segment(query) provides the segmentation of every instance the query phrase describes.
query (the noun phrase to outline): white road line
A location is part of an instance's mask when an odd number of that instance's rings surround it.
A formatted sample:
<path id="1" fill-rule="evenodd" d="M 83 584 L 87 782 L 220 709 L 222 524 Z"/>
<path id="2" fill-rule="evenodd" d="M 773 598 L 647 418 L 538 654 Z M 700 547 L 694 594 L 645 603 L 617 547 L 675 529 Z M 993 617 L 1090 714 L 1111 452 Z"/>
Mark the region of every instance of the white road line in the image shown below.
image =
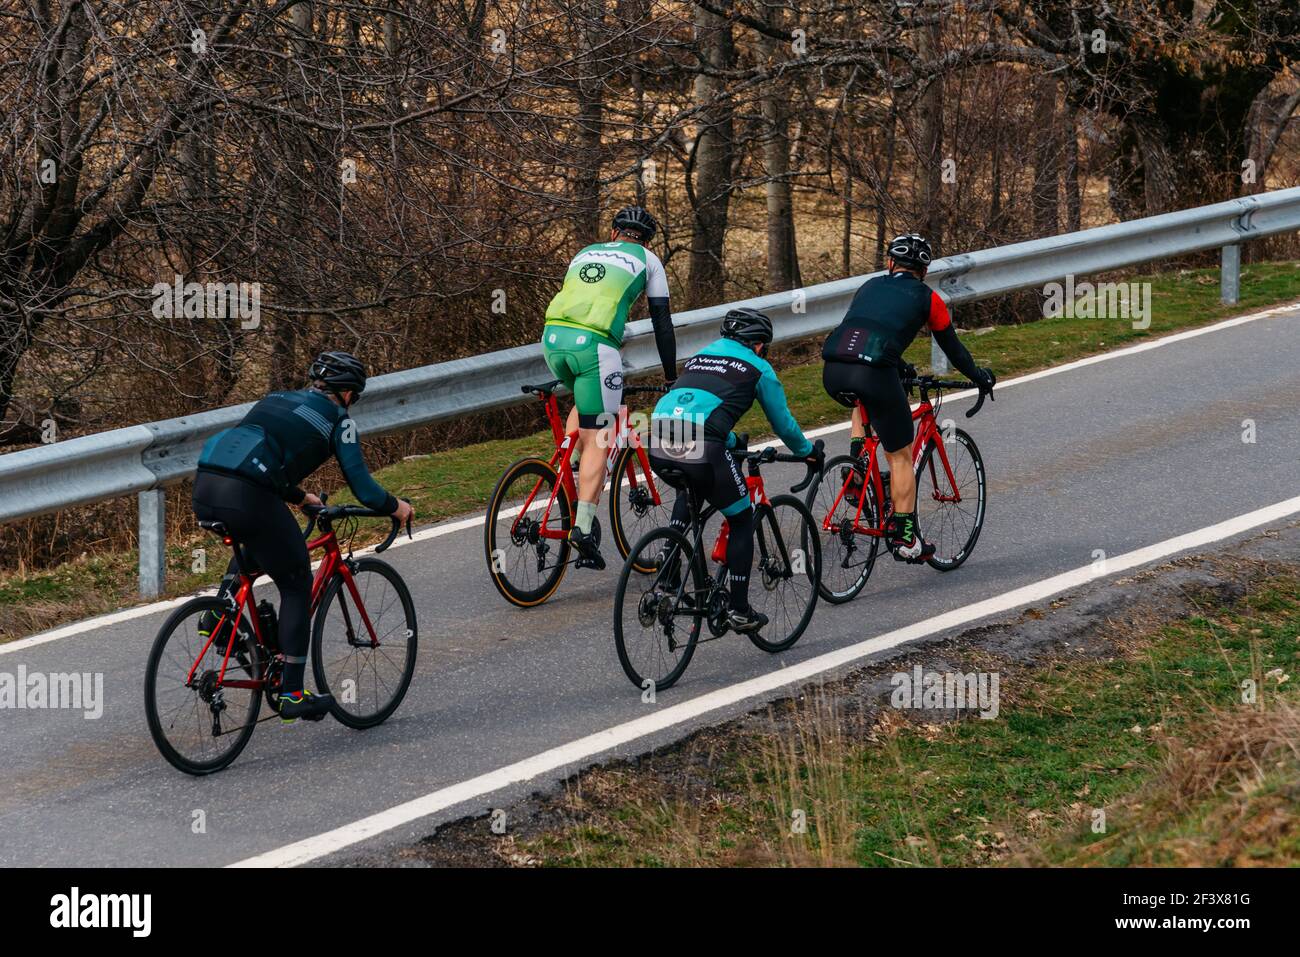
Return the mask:
<path id="1" fill-rule="evenodd" d="M 229 865 L 235 867 L 296 866 L 324 857 L 382 833 L 509 786 L 532 780 L 540 775 L 576 767 L 609 750 L 739 702 L 799 683 L 885 650 L 1022 606 L 1088 583 L 1300 513 L 1300 496 L 1106 560 L 1104 574 L 1090 565 L 1066 572 L 716 691 L 673 705 L 641 718 L 619 724 L 482 775 L 436 791 L 333 830 Z"/>
<path id="2" fill-rule="evenodd" d="M 998 383 L 998 391 L 1097 363 L 1138 353 L 1263 319 L 1296 313 L 1296 304 L 1288 304 L 1259 312 L 1236 317 L 1206 326 L 1174 334 L 1034 372 Z M 9 643 L 0 644 L 0 655 L 14 653 L 48 642 L 72 636 L 173 608 L 194 596 L 186 596 L 142 605 L 74 623 Z M 415 533 L 412 539 L 399 538 L 392 547 L 402 547 L 483 525 L 486 519 L 480 515 L 427 527 Z M 815 438 L 848 429 L 849 421 L 809 430 L 805 435 Z M 975 395 L 975 389 L 945 394 L 948 401 Z M 776 438 L 763 443 L 779 446 L 785 444 Z M 200 595 L 215 594 L 215 588 L 194 593 Z M 367 554 L 372 549 L 364 549 L 357 554 Z"/>

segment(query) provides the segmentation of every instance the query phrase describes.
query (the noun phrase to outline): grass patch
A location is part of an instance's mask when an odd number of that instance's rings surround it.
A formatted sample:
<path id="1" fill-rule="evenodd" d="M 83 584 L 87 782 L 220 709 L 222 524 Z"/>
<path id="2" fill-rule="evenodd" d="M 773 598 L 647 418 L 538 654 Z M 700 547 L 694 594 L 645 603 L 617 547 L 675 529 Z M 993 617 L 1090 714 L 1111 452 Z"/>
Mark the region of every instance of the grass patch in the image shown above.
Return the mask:
<path id="1" fill-rule="evenodd" d="M 1114 660 L 1061 659 L 1003 682 L 999 717 L 920 725 L 887 707 L 874 720 L 841 712 L 843 702 L 817 692 L 783 712 L 773 708 L 768 730 L 745 729 L 708 742 L 669 783 L 649 769 L 603 769 L 584 775 L 562 800 L 574 823 L 514 844 L 527 861 L 549 866 L 766 865 L 929 866 L 1014 865 L 1300 865 L 1300 696 L 1288 674 L 1300 653 L 1300 579 L 1283 577 L 1259 587 L 1236 605 L 1134 636 Z M 1254 702 L 1243 702 L 1242 682 L 1250 679 L 1258 690 Z"/>
<path id="2" fill-rule="evenodd" d="M 1220 305 L 1217 269 L 1182 270 L 1132 278 L 1152 285 L 1151 327 L 1137 331 L 1128 320 L 1055 318 L 964 333 L 964 339 L 978 363 L 991 367 L 1003 379 L 1300 297 L 1300 263 L 1259 263 L 1243 268 L 1239 305 Z M 54 569 L 0 577 L 0 642 L 135 602 L 137 556 L 135 551 L 98 554 Z M 423 524 L 482 510 L 499 475 L 510 462 L 527 455 L 546 454 L 551 445 L 549 431 L 522 438 L 486 442 L 403 460 L 375 473 L 380 482 L 411 500 Z M 188 534 L 168 547 L 168 595 L 181 595 L 218 580 L 226 558 L 213 538 Z M 792 411 L 805 429 L 844 420 L 845 410 L 824 394 L 821 384 L 821 362 L 817 361 L 783 368 L 781 374 Z M 761 410 L 753 409 L 737 427 L 756 436 L 771 434 Z M 906 354 L 920 368 L 928 367 L 929 341 L 923 337 Z M 192 550 L 204 546 L 214 567 L 195 573 Z M 363 524 L 357 543 L 375 542 L 382 536 L 379 524 Z M 351 501 L 345 490 L 335 500 Z"/>

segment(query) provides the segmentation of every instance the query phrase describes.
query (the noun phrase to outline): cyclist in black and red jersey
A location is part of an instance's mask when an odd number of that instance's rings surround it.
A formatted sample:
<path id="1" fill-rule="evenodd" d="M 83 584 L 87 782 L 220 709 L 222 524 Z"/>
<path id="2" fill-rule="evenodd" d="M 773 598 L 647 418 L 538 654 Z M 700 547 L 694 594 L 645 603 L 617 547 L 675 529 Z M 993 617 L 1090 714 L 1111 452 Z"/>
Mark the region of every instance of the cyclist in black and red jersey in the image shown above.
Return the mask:
<path id="1" fill-rule="evenodd" d="M 923 282 L 932 258 L 930 243 L 917 233 L 897 236 L 889 245 L 888 274 L 870 279 L 859 288 L 842 322 L 829 335 L 823 347 L 825 391 L 835 400 L 852 407 L 854 396 L 864 404 L 871 424 L 884 447 L 891 474 L 891 496 L 894 508 L 888 530 L 888 544 L 896 559 L 920 564 L 934 554 L 934 546 L 924 542 L 917 528 L 915 508 L 916 487 L 911 458 L 913 426 L 909 401 L 901 382 L 903 354 L 922 328 L 928 328 L 954 367 L 975 383 L 982 393 L 991 392 L 996 380 L 991 370 L 978 367 L 955 333 L 945 302 Z M 865 428 L 855 406 L 851 424 L 850 454 L 860 455 L 865 438 Z"/>

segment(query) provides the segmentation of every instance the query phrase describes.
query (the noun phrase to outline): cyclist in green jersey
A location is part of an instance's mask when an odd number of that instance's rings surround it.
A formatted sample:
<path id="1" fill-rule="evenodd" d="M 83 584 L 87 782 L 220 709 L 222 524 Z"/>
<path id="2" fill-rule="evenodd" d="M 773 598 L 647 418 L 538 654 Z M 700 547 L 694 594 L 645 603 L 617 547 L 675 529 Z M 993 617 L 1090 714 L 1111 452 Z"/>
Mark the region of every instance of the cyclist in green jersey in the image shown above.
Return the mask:
<path id="1" fill-rule="evenodd" d="M 568 537 L 580 556 L 579 566 L 605 568 L 592 527 L 604 482 L 605 455 L 622 398 L 624 371 L 620 352 L 630 307 L 645 294 L 666 382 L 671 383 L 676 377 L 675 343 L 669 306 L 669 291 L 663 264 L 647 246 L 657 231 L 657 222 L 646 209 L 629 205 L 615 215 L 609 242 L 590 245 L 579 251 L 571 261 L 562 288 L 548 306 L 542 342 L 545 359 L 552 373 L 574 393 L 575 402 L 566 429 L 580 433 L 574 459 L 578 469 L 578 499 L 575 521 Z"/>

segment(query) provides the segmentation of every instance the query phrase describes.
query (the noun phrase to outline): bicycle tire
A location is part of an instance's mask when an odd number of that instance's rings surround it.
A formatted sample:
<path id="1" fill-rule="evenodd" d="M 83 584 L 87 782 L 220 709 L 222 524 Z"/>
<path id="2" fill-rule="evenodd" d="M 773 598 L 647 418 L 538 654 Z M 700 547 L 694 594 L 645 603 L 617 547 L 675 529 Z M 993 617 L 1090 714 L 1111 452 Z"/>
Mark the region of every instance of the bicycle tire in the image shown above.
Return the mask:
<path id="1" fill-rule="evenodd" d="M 384 647 L 393 648 L 392 642 L 385 644 L 383 640 L 397 632 L 405 642 L 400 674 L 386 700 L 372 711 L 358 714 L 347 709 L 345 699 L 337 694 L 339 681 L 328 676 L 325 662 L 326 644 L 325 627 L 336 601 L 343 610 L 349 606 L 350 592 L 344 590 L 345 580 L 342 574 L 335 574 L 327 585 L 313 620 L 311 652 L 313 671 L 318 690 L 332 695 L 331 712 L 340 723 L 357 730 L 375 727 L 392 715 L 405 697 L 413 676 L 418 649 L 418 628 L 413 600 L 401 575 L 387 562 L 368 556 L 353 561 L 354 581 L 381 640 L 380 648 L 374 649 L 368 645 L 354 646 L 353 656 L 367 654 L 366 663 L 372 663 L 381 655 L 388 660 L 394 660 L 393 652 L 384 653 Z M 377 613 L 365 599 L 371 582 L 363 583 L 362 575 L 376 573 L 391 586 L 402 609 L 403 619 L 394 626 L 386 627 L 375 619 L 388 604 L 380 600 Z M 373 683 L 378 693 L 380 682 L 376 668 L 373 679 L 363 674 L 367 669 L 357 660 L 353 679 L 357 685 Z M 331 641 L 330 648 L 338 646 L 339 642 Z"/>
<path id="2" fill-rule="evenodd" d="M 178 635 L 180 627 L 187 619 L 194 618 L 210 610 L 220 613 L 230 607 L 227 602 L 214 596 L 192 599 L 174 610 L 161 627 L 152 645 L 145 668 L 144 699 L 146 718 L 152 739 L 162 756 L 175 768 L 190 775 L 201 776 L 217 772 L 229 766 L 245 748 L 255 729 L 262 702 L 262 692 L 248 689 L 248 701 L 242 723 L 231 730 L 231 741 L 221 753 L 208 760 L 194 760 L 182 754 L 167 735 L 163 724 L 174 726 L 182 704 L 173 712 L 169 723 L 160 709 L 158 700 L 159 684 L 159 671 L 169 644 Z M 242 621 L 236 639 L 244 643 L 242 650 L 247 656 L 247 663 L 238 665 L 259 680 L 265 672 L 266 658 L 260 647 L 246 637 Z M 176 652 L 174 659 L 186 674 L 203 646 L 191 644 L 187 663 L 185 651 Z M 206 704 L 192 711 L 200 726 L 209 719 L 210 711 Z M 180 684 L 180 689 L 199 698 L 200 692 Z M 216 654 L 216 649 L 209 646 L 205 658 Z M 232 665 L 237 661 L 232 652 Z"/>
<path id="3" fill-rule="evenodd" d="M 623 480 L 630 470 L 640 472 L 640 463 L 634 447 L 628 445 L 618 454 L 611 478 L 609 494 L 609 514 L 612 536 L 620 558 L 626 560 L 634 542 L 651 529 L 667 525 L 667 517 L 671 510 L 671 502 L 662 502 L 657 506 L 649 501 L 644 480 L 635 490 L 630 484 L 624 485 Z M 626 518 L 627 510 L 631 510 L 639 519 L 630 530 Z M 636 570 L 642 574 L 649 574 L 653 568 L 637 566 Z M 644 526 L 644 518 L 649 516 L 651 523 L 648 528 Z M 640 501 L 632 501 L 635 494 Z"/>
<path id="4" fill-rule="evenodd" d="M 751 605 L 766 614 L 776 607 L 773 601 L 755 601 L 756 596 L 775 593 L 780 581 L 794 582 L 802 574 L 808 578 L 808 598 L 802 613 L 781 639 L 771 641 L 756 632 L 746 633 L 749 640 L 758 648 L 769 653 L 777 653 L 791 648 L 803 634 L 811 620 L 819 598 L 821 569 L 821 539 L 811 513 L 806 504 L 794 495 L 782 494 L 755 508 L 755 568 L 750 585 Z M 800 530 L 792 536 L 777 517 L 781 509 L 790 509 L 799 517 Z M 796 548 L 803 553 L 803 572 L 799 572 Z M 775 622 L 776 616 L 770 613 L 767 631 Z M 776 567 L 765 567 L 765 563 L 773 563 Z"/>
<path id="5" fill-rule="evenodd" d="M 645 691 L 647 681 L 651 682 L 656 693 L 674 685 L 686 670 L 696 649 L 704 619 L 702 615 L 691 616 L 692 624 L 679 656 L 667 674 L 656 676 L 645 675 L 633 660 L 637 656 L 630 653 L 624 627 L 625 605 L 629 598 L 630 582 L 636 605 L 637 623 L 645 627 L 642 617 L 649 610 L 642 605 L 652 599 L 656 589 L 660 590 L 660 602 L 667 595 L 658 566 L 648 575 L 635 570 L 639 560 L 658 553 L 666 546 L 675 547 L 690 572 L 694 594 L 706 593 L 708 586 L 707 572 L 686 536 L 672 528 L 661 528 L 649 531 L 638 541 L 625 561 L 616 588 L 614 604 L 614 635 L 617 654 L 625 674 L 636 687 Z M 670 616 L 669 621 L 679 621 L 685 616 Z M 680 595 L 671 609 L 676 610 L 681 600 Z M 660 623 L 656 622 L 655 629 L 658 633 Z"/>
<path id="6" fill-rule="evenodd" d="M 986 515 L 987 495 L 987 478 L 981 454 L 972 437 L 962 429 L 955 429 L 952 434 L 954 447 L 961 446 L 969 454 L 977 495 L 976 506 L 970 529 L 959 549 L 939 551 L 926 562 L 939 571 L 951 571 L 961 566 L 970 556 L 980 536 Z M 929 441 L 916 470 L 917 507 L 918 526 L 923 539 L 939 548 L 946 537 L 945 528 L 955 527 L 955 519 L 945 518 L 936 519 L 928 515 L 950 514 L 955 503 L 941 504 L 929 510 L 927 515 L 922 514 L 921 503 L 937 501 L 935 480 L 942 472 L 930 468 L 935 449 L 935 442 Z M 956 473 L 961 471 L 960 464 L 952 461 L 954 455 L 950 452 L 950 463 Z M 931 491 L 928 500 L 925 491 L 925 480 L 928 480 Z M 962 484 L 962 475 L 957 473 L 958 484 Z M 961 534 L 953 535 L 955 545 Z M 938 534 L 934 531 L 936 523 L 939 527 Z M 946 473 L 941 480 L 946 485 Z"/>
<path id="7" fill-rule="evenodd" d="M 527 548 L 535 550 L 541 541 L 521 540 L 507 533 L 503 542 L 499 538 L 502 507 L 511 508 L 504 499 L 516 480 L 531 475 L 539 481 L 547 483 L 547 487 L 538 491 L 533 503 L 540 499 L 543 509 L 558 481 L 557 471 L 542 459 L 526 458 L 517 461 L 508 467 L 494 487 L 486 517 L 484 534 L 485 556 L 493 584 L 504 599 L 519 607 L 527 608 L 542 604 L 554 594 L 567 571 L 571 547 L 566 538 L 546 541 L 548 548 L 552 545 L 558 549 L 555 562 L 546 572 L 535 587 L 523 587 L 510 579 L 506 569 L 507 545 L 514 547 L 519 556 L 527 557 Z M 567 533 L 573 518 L 573 506 L 563 485 L 559 485 L 556 495 L 556 505 L 560 510 L 560 527 Z"/>
<path id="8" fill-rule="evenodd" d="M 822 598 L 833 604 L 842 604 L 853 600 L 864 588 L 875 566 L 882 540 L 877 536 L 856 534 L 849 530 L 847 542 L 842 532 L 822 531 L 821 522 L 835 501 L 840 498 L 841 519 L 857 517 L 857 508 L 839 494 L 849 477 L 840 478 L 840 469 L 848 467 L 862 475 L 866 501 L 862 510 L 863 525 L 874 527 L 879 524 L 879 507 L 874 486 L 867 478 L 866 470 L 860 458 L 844 454 L 828 461 L 821 477 L 809 487 L 805 502 L 813 516 L 814 529 L 822 540 L 822 564 L 819 591 Z M 853 555 L 864 548 L 866 557 L 859 564 L 854 561 Z M 837 575 L 838 570 L 849 571 L 855 567 L 859 569 L 852 577 Z"/>

